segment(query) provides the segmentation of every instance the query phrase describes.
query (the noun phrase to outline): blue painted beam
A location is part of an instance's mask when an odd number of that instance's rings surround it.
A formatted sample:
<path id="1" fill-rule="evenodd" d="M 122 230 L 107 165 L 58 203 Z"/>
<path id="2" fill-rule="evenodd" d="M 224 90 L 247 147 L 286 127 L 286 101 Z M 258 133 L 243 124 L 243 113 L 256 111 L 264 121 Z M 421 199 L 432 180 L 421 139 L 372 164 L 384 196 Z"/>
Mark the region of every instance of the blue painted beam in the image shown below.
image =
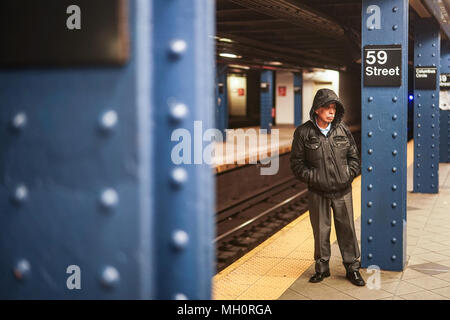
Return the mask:
<path id="1" fill-rule="evenodd" d="M 228 119 L 229 115 L 228 111 L 227 74 L 228 66 L 223 64 L 218 64 L 216 67 L 216 113 L 215 117 L 216 121 L 216 128 L 220 130 L 225 140 L 226 134 L 226 129 L 228 129 Z"/>
<path id="2" fill-rule="evenodd" d="M 154 139 L 151 133 L 151 118 L 150 55 L 151 26 L 149 2 L 145 0 L 129 1 L 130 60 L 124 67 L 50 68 L 9 69 L 0 71 L 0 126 L 3 133 L 0 137 L 0 287 L 0 299 L 146 299 L 155 297 L 153 218 L 153 201 Z M 76 284 L 76 274 L 80 275 L 80 289 L 70 287 Z"/>
<path id="3" fill-rule="evenodd" d="M 415 33 L 414 50 L 414 64 L 415 68 L 427 66 L 437 67 L 435 86 L 435 90 L 429 90 L 419 89 L 415 76 L 414 87 L 415 100 L 414 107 L 414 169 L 413 188 L 414 192 L 429 193 L 438 193 L 439 189 L 438 163 L 439 159 L 439 82 L 440 50 L 440 30 L 439 25 L 434 18 L 430 18 L 417 21 L 414 29 Z"/>
<path id="4" fill-rule="evenodd" d="M 204 0 L 156 0 L 151 2 L 153 6 L 154 38 L 153 73 L 155 104 L 154 117 L 155 148 L 158 152 L 154 159 L 156 171 L 153 179 L 159 183 L 154 193 L 155 205 L 156 260 L 156 299 L 211 299 L 211 282 L 214 271 L 214 250 L 212 241 L 214 236 L 214 182 L 211 168 L 203 157 L 203 149 L 209 142 L 202 141 L 204 131 L 214 127 L 215 102 L 214 97 L 214 50 L 215 2 Z M 180 142 L 169 143 L 172 135 L 176 129 L 183 129 L 190 134 L 189 138 L 192 149 L 190 163 L 175 163 L 171 157 L 173 148 Z"/>
<path id="5" fill-rule="evenodd" d="M 296 72 L 294 74 L 293 72 L 294 78 L 294 124 L 296 127 L 302 124 L 302 84 L 303 80 L 302 73 Z"/>
<path id="6" fill-rule="evenodd" d="M 439 139 L 440 143 L 439 152 L 439 162 L 450 162 L 450 110 L 440 109 L 440 135 Z M 441 73 L 450 73 L 450 40 L 442 40 L 441 43 Z"/>
<path id="7" fill-rule="evenodd" d="M 407 90 L 408 50 L 408 0 L 402 0 L 386 1 L 382 0 L 362 0 L 362 46 L 363 66 L 365 66 L 364 49 L 365 45 L 401 45 L 401 85 L 389 87 L 372 87 L 364 86 L 364 67 L 362 71 L 362 117 L 361 121 L 362 129 L 362 164 L 361 237 L 362 267 L 377 265 L 380 269 L 401 271 L 406 263 L 406 181 L 407 176 L 406 159 L 407 135 Z"/>
<path id="8" fill-rule="evenodd" d="M 260 79 L 262 87 L 261 86 L 260 101 L 260 128 L 267 130 L 267 133 L 270 133 L 272 125 L 272 118 L 273 98 L 274 100 L 273 93 L 273 87 L 274 83 L 273 80 L 274 74 L 272 70 L 262 70 L 261 73 Z"/>

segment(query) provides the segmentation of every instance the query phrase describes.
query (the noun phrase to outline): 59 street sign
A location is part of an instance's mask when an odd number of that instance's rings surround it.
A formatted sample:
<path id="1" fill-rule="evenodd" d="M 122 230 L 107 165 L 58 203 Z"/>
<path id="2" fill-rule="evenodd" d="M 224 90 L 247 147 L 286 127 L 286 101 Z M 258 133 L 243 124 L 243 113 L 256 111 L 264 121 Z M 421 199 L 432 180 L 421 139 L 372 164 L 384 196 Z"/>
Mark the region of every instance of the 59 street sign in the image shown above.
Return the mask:
<path id="1" fill-rule="evenodd" d="M 364 80 L 363 84 L 367 87 L 371 86 L 376 87 L 380 87 L 401 86 L 402 70 L 401 66 L 402 62 L 402 54 L 401 45 L 368 45 L 364 47 Z"/>

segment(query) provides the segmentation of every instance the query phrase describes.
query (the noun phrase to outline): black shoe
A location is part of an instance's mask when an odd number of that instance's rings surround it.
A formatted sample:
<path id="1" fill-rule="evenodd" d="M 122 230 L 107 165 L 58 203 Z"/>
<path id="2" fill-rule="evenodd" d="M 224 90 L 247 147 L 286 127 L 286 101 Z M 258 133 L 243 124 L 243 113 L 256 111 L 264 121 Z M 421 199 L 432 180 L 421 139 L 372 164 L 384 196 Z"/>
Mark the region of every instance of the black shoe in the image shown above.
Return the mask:
<path id="1" fill-rule="evenodd" d="M 362 277 L 359 271 L 353 271 L 351 272 L 347 272 L 346 278 L 347 277 L 350 281 L 351 283 L 357 286 L 365 286 L 365 282 Z"/>
<path id="2" fill-rule="evenodd" d="M 310 278 L 309 282 L 315 283 L 320 282 L 325 278 L 330 276 L 330 272 L 328 271 L 321 273 L 319 272 L 317 272 Z"/>

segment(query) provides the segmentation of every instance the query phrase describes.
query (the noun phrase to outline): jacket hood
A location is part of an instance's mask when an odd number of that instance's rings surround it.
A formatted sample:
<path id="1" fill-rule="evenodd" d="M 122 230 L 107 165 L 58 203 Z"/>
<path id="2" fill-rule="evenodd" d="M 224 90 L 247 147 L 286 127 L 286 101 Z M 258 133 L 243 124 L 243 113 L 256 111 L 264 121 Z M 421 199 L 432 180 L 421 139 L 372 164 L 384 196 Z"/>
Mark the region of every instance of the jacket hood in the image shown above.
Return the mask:
<path id="1" fill-rule="evenodd" d="M 317 91 L 313 101 L 313 104 L 310 111 L 310 117 L 311 121 L 315 124 L 315 118 L 316 116 L 315 111 L 319 108 L 331 102 L 336 102 L 336 114 L 332 124 L 333 125 L 340 123 L 344 115 L 344 107 L 342 103 L 339 98 L 333 90 L 324 88 L 326 89 L 321 89 Z"/>

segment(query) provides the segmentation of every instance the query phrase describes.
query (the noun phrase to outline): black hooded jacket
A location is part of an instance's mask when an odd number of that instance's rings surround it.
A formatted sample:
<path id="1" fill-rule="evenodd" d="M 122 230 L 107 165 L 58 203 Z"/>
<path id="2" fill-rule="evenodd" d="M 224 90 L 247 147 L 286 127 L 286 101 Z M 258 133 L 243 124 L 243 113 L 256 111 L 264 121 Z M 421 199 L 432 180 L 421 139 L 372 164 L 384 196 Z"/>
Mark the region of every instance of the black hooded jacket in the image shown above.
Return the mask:
<path id="1" fill-rule="evenodd" d="M 344 113 L 344 106 L 335 93 L 329 89 L 320 89 L 316 93 L 310 113 L 310 120 L 296 128 L 292 145 L 290 160 L 292 170 L 295 176 L 300 180 L 308 184 L 309 190 L 328 198 L 336 198 L 342 196 L 351 190 L 351 184 L 354 178 L 360 174 L 360 162 L 358 149 L 351 133 L 342 121 Z M 336 113 L 327 136 L 323 135 L 317 125 L 315 119 L 316 115 L 315 110 L 331 102 L 336 102 Z"/>

